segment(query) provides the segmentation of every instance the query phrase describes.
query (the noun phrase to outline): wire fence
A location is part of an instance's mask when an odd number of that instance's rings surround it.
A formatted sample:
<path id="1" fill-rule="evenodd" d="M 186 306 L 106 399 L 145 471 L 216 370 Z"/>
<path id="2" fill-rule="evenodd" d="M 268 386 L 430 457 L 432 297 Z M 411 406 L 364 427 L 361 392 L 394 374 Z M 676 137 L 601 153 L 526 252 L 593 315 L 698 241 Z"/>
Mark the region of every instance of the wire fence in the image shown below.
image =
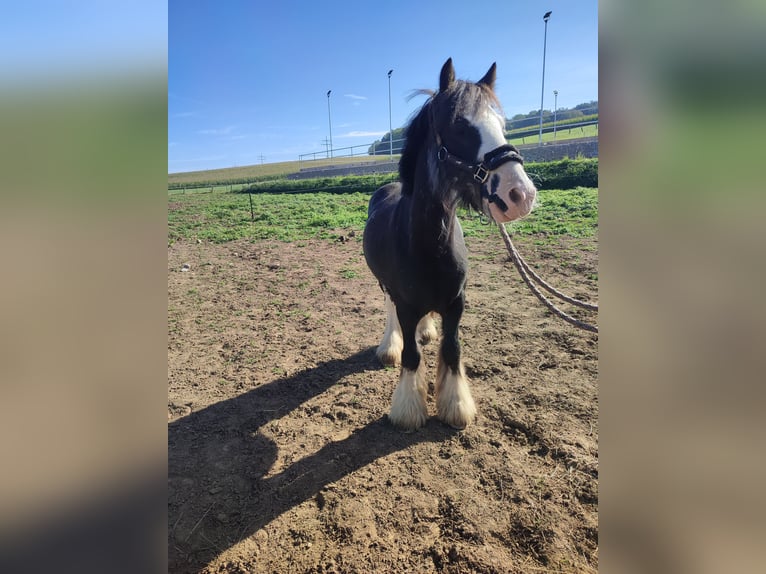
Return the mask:
<path id="1" fill-rule="evenodd" d="M 384 140 L 378 140 L 374 142 L 337 148 L 327 148 L 322 151 L 307 152 L 299 155 L 298 159 L 302 170 L 305 163 L 307 168 L 312 162 L 339 158 L 362 157 L 375 157 L 400 154 L 406 139 L 400 138 L 392 141 Z M 557 111 L 543 110 L 543 120 L 542 133 L 570 132 L 576 128 L 582 129 L 588 126 L 598 126 L 598 106 L 588 108 L 568 109 Z M 505 120 L 506 139 L 513 140 L 521 139 L 525 143 L 526 138 L 531 138 L 539 134 L 539 116 Z"/>
<path id="2" fill-rule="evenodd" d="M 310 152 L 299 155 L 299 162 L 309 162 L 319 160 L 364 156 L 369 157 L 381 156 L 393 154 L 399 154 L 406 139 L 394 139 L 393 142 L 385 141 L 381 141 L 338 148 L 327 149 L 323 151 Z"/>

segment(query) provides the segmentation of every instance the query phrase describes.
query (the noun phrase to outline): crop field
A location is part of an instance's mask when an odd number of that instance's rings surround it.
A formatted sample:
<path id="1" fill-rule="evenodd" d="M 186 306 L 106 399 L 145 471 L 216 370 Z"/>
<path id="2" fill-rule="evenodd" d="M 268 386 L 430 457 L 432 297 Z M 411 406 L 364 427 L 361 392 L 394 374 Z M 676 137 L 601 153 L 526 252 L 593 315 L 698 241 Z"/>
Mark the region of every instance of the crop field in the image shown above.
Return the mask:
<path id="1" fill-rule="evenodd" d="M 221 184 L 225 182 L 227 185 L 269 178 L 274 178 L 297 172 L 302 168 L 344 165 L 365 162 L 385 162 L 390 161 L 390 156 L 376 156 L 365 155 L 361 156 L 341 157 L 301 161 L 277 162 L 258 165 L 225 168 L 202 171 L 177 173 L 168 174 L 168 183 L 170 188 L 177 188 L 186 185 Z"/>
<path id="2" fill-rule="evenodd" d="M 247 572 L 349 573 L 436 572 L 596 572 L 598 568 L 598 336 L 576 329 L 550 314 L 529 292 L 509 262 L 497 228 L 470 211 L 459 213 L 470 255 L 467 306 L 460 331 L 464 362 L 479 413 L 476 422 L 461 432 L 441 424 L 429 396 L 429 419 L 424 429 L 408 434 L 391 427 L 386 416 L 399 370 L 380 366 L 373 354 L 384 329 L 383 295 L 364 261 L 361 241 L 373 179 L 352 179 L 305 183 L 300 190 L 285 182 L 244 190 L 225 186 L 168 195 L 168 553 L 170 572 L 242 573 Z M 577 299 L 598 300 L 598 190 L 594 187 L 540 190 L 538 206 L 528 218 L 507 226 L 517 246 L 532 267 L 547 280 Z M 438 342 L 423 349 L 429 380 L 434 380 Z"/>
<path id="3" fill-rule="evenodd" d="M 544 143 L 557 142 L 563 142 L 570 139 L 589 137 L 598 137 L 598 124 L 573 127 L 562 126 L 556 130 L 555 139 L 553 131 L 545 131 L 542 135 L 542 140 Z M 535 134 L 522 137 L 512 137 L 508 138 L 508 142 L 515 145 L 534 144 L 539 142 L 539 135 Z"/>

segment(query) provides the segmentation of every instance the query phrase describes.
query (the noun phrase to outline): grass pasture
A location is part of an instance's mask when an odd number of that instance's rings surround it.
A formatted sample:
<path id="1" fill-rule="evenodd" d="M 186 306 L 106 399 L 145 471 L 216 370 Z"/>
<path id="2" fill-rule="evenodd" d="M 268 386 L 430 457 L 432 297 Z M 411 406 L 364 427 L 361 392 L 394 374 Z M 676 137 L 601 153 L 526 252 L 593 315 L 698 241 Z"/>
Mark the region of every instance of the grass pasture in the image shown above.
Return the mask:
<path id="1" fill-rule="evenodd" d="M 542 135 L 542 139 L 543 143 L 557 142 L 560 143 L 570 139 L 589 137 L 598 137 L 598 124 L 591 125 L 572 127 L 562 126 L 556 129 L 555 140 L 553 131 L 545 131 Z M 539 140 L 539 134 L 527 135 L 523 137 L 509 137 L 508 142 L 514 145 L 536 144 Z"/>
<path id="2" fill-rule="evenodd" d="M 170 195 L 168 211 L 168 239 L 170 243 L 180 240 L 197 240 L 219 243 L 240 239 L 255 241 L 269 239 L 292 241 L 314 238 L 331 239 L 352 232 L 360 238 L 367 216 L 367 207 L 370 191 L 338 193 L 319 191 L 295 193 L 244 193 L 221 191 Z M 538 206 L 529 217 L 506 226 L 514 233 L 540 235 L 544 237 L 566 234 L 575 237 L 591 237 L 596 233 L 598 212 L 597 189 L 579 187 L 571 190 L 541 190 L 538 195 Z M 460 217 L 466 236 L 484 235 L 494 228 L 473 212 L 461 211 Z"/>
<path id="3" fill-rule="evenodd" d="M 340 166 L 350 164 L 376 162 L 386 162 L 390 160 L 389 156 L 365 156 L 342 157 L 301 161 L 279 162 L 201 171 L 172 173 L 168 174 L 168 189 L 179 189 L 185 186 L 226 185 L 243 183 L 283 177 L 289 174 L 298 172 L 301 168 L 333 166 Z"/>

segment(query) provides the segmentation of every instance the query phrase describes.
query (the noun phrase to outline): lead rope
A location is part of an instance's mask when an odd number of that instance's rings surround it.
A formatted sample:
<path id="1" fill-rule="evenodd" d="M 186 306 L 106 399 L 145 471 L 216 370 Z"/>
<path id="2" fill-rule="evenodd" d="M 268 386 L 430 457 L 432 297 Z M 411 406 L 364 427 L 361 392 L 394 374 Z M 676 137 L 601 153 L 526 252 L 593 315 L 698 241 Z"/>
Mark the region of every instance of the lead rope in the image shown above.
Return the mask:
<path id="1" fill-rule="evenodd" d="M 500 223 L 499 226 L 504 242 L 509 252 L 511 259 L 525 282 L 530 289 L 550 311 L 571 324 L 588 331 L 598 333 L 597 326 L 586 323 L 575 318 L 556 307 L 537 287 L 530 277 L 530 275 L 542 286 L 551 293 L 557 297 L 565 301 L 580 307 L 591 310 L 598 311 L 598 306 L 569 297 L 565 295 L 551 286 L 543 280 L 533 271 L 529 267 L 517 251 L 510 238 L 504 224 Z"/>

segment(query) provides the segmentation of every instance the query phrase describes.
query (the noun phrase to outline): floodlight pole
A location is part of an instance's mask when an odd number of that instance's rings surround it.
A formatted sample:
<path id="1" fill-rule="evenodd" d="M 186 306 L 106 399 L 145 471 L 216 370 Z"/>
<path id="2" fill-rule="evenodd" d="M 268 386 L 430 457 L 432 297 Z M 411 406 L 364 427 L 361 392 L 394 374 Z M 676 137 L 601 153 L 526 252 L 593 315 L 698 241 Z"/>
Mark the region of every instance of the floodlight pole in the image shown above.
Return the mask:
<path id="1" fill-rule="evenodd" d="M 553 134 L 553 138 L 555 142 L 556 140 L 556 134 L 557 112 L 557 100 L 558 92 L 559 91 L 555 90 L 553 91 L 554 95 L 554 117 Z"/>
<path id="2" fill-rule="evenodd" d="M 327 93 L 328 111 L 329 133 L 329 154 L 332 159 L 332 150 L 333 152 L 332 143 L 332 128 L 331 121 L 330 102 L 330 98 L 331 90 L 328 90 Z"/>
<path id="3" fill-rule="evenodd" d="M 389 107 L 389 118 L 390 154 L 391 161 L 393 157 L 393 134 L 392 129 L 391 98 L 391 76 L 393 72 L 393 69 L 388 71 L 388 85 Z"/>
<path id="4" fill-rule="evenodd" d="M 547 39 L 547 24 L 552 12 L 548 10 L 545 14 L 543 18 L 545 23 L 544 42 L 543 63 L 542 78 L 541 101 L 540 109 L 539 132 L 539 140 L 538 142 L 539 146 L 542 146 L 542 136 L 543 114 L 544 90 L 545 68 L 546 53 Z"/>

